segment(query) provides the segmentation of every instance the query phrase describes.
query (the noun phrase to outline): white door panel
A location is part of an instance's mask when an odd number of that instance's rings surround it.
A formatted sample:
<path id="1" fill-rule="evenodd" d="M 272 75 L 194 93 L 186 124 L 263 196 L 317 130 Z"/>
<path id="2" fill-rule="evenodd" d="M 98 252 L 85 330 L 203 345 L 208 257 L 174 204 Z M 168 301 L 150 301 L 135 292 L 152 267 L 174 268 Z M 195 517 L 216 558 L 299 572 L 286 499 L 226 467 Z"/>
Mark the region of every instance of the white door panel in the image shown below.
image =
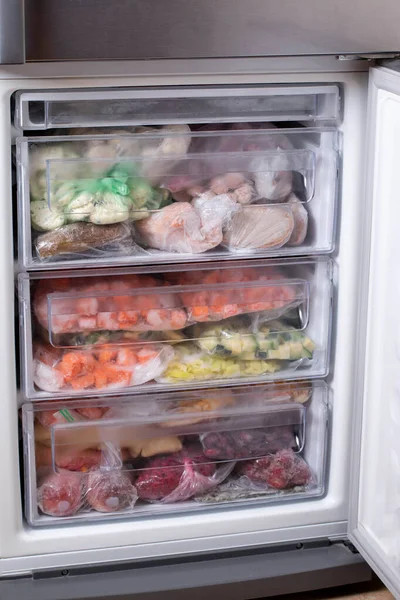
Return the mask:
<path id="1" fill-rule="evenodd" d="M 356 399 L 362 409 L 356 417 L 355 444 L 353 451 L 353 464 L 351 515 L 349 524 L 350 538 L 375 571 L 379 573 L 396 596 L 400 599 L 400 328 L 399 323 L 400 301 L 400 203 L 399 199 L 400 149 L 400 74 L 384 69 L 372 69 L 370 77 L 367 148 L 368 157 L 367 161 L 366 206 L 372 205 L 372 212 L 367 219 L 366 236 L 370 235 L 370 256 L 364 255 L 364 268 L 369 261 L 369 277 L 361 303 L 359 327 L 361 333 L 359 355 L 366 358 L 356 377 L 364 380 Z"/>

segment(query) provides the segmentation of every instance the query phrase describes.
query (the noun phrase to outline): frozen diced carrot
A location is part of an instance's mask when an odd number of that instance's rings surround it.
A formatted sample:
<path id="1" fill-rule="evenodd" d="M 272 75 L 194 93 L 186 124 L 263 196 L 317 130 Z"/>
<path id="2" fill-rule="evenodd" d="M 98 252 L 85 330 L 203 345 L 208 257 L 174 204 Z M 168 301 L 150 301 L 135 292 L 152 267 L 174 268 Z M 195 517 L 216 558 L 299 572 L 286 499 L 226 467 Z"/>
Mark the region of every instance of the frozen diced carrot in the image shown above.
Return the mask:
<path id="1" fill-rule="evenodd" d="M 137 360 L 136 353 L 135 355 L 134 351 L 128 348 L 124 348 L 120 350 L 119 349 L 117 359 L 116 361 L 118 365 L 125 366 L 133 366 L 136 364 Z"/>
<path id="2" fill-rule="evenodd" d="M 95 378 L 93 373 L 87 373 L 71 380 L 70 383 L 73 389 L 76 390 L 80 390 L 89 388 L 95 385 Z"/>
<path id="3" fill-rule="evenodd" d="M 104 348 L 98 352 L 97 357 L 98 361 L 103 364 L 111 362 L 116 360 L 118 352 L 114 349 L 106 348 Z"/>

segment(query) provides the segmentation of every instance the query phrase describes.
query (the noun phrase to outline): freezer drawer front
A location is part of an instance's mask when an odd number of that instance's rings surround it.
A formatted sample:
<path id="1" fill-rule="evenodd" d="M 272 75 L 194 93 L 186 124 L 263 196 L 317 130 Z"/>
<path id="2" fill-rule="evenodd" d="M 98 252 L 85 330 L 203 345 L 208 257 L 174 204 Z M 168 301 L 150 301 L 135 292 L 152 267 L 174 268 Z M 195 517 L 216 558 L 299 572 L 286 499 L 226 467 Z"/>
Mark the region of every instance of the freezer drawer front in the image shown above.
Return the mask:
<path id="1" fill-rule="evenodd" d="M 353 493 L 350 518 L 350 538 L 366 559 L 393 592 L 400 599 L 400 440 L 399 436 L 400 416 L 399 401 L 400 331 L 398 325 L 398 313 L 400 294 L 398 257 L 400 250 L 398 227 L 400 216 L 400 206 L 397 200 L 398 188 L 398 151 L 400 143 L 400 75 L 387 69 L 373 69 L 371 73 L 369 107 L 369 136 L 366 144 L 369 154 L 366 169 L 369 179 L 365 188 L 370 192 L 366 199 L 372 208 L 365 231 L 371 235 L 369 266 L 364 270 L 370 281 L 365 281 L 365 302 L 360 307 L 359 331 L 363 331 L 365 336 L 359 345 L 364 371 L 355 376 L 362 384 L 357 394 L 363 409 L 355 419 L 357 427 L 353 438 L 357 441 L 353 452 L 354 460 L 352 481 Z"/>
<path id="2" fill-rule="evenodd" d="M 29 61 L 45 61 L 113 59 L 145 59 L 315 55 L 354 53 L 369 53 L 400 50 L 398 23 L 400 19 L 400 4 L 394 0 L 374 0 L 368 3 L 358 0 L 350 3 L 343 0 L 332 0 L 328 3 L 317 0 L 284 0 L 277 2 L 270 0 L 249 0 L 245 2 L 225 0 L 152 0 L 145 2 L 138 0 L 121 0 L 111 3 L 104 0 L 39 0 L 25 0 L 26 28 L 26 56 Z"/>
<path id="3" fill-rule="evenodd" d="M 4 580 L 0 582 L 0 592 L 2 600 L 8 600 L 15 597 L 33 600 L 99 600 L 103 599 L 120 600 L 182 600 L 207 597 L 211 600 L 227 597 L 231 600 L 242 600 L 246 598 L 265 598 L 278 595 L 324 588 L 370 580 L 371 571 L 360 555 L 352 552 L 342 543 L 331 545 L 289 546 L 286 551 L 269 551 L 261 550 L 256 553 L 235 554 L 228 556 L 211 555 L 176 561 L 128 565 L 109 571 L 94 567 L 88 570 L 62 571 L 20 579 Z"/>
<path id="4" fill-rule="evenodd" d="M 329 370 L 329 362 L 334 266 L 328 258 L 272 261 L 262 266 L 259 261 L 252 261 L 206 265 L 188 265 L 182 275 L 179 265 L 160 268 L 157 274 L 141 269 L 97 272 L 93 270 L 71 271 L 69 279 L 61 272 L 20 277 L 22 376 L 25 397 L 31 399 L 60 398 L 119 394 L 199 388 L 210 385 L 219 386 L 326 377 Z M 225 347 L 225 338 L 236 339 L 239 333 L 239 345 L 231 349 Z M 104 344 L 111 344 L 112 354 L 100 355 L 99 351 Z M 129 351 L 129 360 L 114 353 L 122 347 Z M 78 359 L 83 368 L 69 372 L 70 360 L 74 365 Z M 74 381 L 82 375 L 89 375 L 88 379 Z M 242 349 L 241 339 L 248 341 Z M 68 372 L 66 379 L 62 373 L 64 368 Z"/>

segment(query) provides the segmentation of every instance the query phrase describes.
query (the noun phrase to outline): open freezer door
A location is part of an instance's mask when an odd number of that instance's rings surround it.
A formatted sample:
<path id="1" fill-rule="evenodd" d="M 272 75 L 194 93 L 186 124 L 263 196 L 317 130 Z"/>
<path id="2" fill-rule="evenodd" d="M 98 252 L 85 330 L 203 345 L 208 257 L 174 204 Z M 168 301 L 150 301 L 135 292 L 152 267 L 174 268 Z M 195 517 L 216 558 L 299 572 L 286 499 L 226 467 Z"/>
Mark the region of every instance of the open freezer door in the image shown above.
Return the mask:
<path id="1" fill-rule="evenodd" d="M 360 340 L 358 351 L 360 369 L 356 376 L 357 387 L 355 405 L 360 412 L 353 417 L 355 422 L 349 527 L 349 538 L 371 566 L 379 575 L 396 597 L 400 599 L 400 226 L 400 73 L 386 68 L 373 68 L 370 79 L 367 143 L 368 161 L 366 165 L 365 216 L 366 220 L 364 254 L 359 261 L 363 275 L 359 322 Z"/>

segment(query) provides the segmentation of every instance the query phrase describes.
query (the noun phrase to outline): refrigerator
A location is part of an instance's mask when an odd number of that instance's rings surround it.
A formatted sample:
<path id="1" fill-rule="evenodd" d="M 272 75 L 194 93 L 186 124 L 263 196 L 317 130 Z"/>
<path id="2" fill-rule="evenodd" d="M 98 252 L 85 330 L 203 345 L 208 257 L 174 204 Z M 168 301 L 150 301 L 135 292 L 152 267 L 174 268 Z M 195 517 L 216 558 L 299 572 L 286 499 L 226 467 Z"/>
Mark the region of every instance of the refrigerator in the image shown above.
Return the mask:
<path id="1" fill-rule="evenodd" d="M 121 0 L 112 4 L 101 1 L 0 1 L 0 185 L 2 204 L 0 226 L 1 397 L 0 597 L 39 600 L 205 597 L 261 598 L 367 580 L 373 569 L 400 599 L 400 558 L 399 325 L 397 164 L 400 130 L 400 7 L 391 0 L 370 3 L 262 1 Z"/>

